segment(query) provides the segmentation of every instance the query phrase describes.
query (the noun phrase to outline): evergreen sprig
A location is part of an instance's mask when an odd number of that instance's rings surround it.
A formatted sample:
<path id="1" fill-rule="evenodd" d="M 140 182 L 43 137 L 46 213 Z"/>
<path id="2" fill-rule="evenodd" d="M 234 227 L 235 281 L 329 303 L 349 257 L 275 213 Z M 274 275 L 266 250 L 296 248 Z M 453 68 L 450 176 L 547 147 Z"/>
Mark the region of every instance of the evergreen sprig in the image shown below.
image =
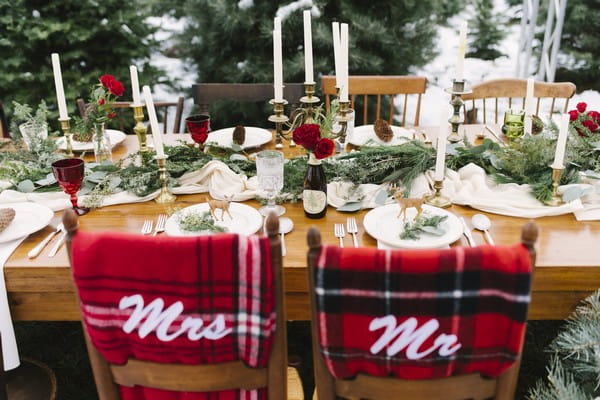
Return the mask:
<path id="1" fill-rule="evenodd" d="M 448 218 L 446 215 L 434 215 L 432 216 L 420 215 L 412 221 L 405 222 L 403 229 L 399 236 L 401 240 L 418 240 L 422 234 L 426 233 L 438 236 L 442 235 L 446 232 L 439 225 Z"/>
<path id="2" fill-rule="evenodd" d="M 187 210 L 189 211 L 181 211 L 177 214 L 177 222 L 181 230 L 189 232 L 227 232 L 226 228 L 216 225 L 214 220 L 209 211 L 200 212 Z"/>

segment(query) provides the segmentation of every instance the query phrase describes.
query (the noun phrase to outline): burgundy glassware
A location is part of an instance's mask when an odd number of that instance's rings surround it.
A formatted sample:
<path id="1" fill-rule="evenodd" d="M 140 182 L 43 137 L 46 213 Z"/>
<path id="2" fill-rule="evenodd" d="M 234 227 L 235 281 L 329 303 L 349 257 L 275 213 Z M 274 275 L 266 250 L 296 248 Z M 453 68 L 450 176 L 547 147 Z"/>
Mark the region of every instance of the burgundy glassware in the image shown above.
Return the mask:
<path id="1" fill-rule="evenodd" d="M 208 137 L 208 133 L 210 132 L 210 116 L 203 114 L 199 114 L 197 115 L 193 115 L 186 118 L 186 124 L 187 128 L 190 133 L 193 140 L 198 144 L 203 145 L 206 141 Z"/>
<path id="2" fill-rule="evenodd" d="M 74 209 L 78 215 L 82 215 L 88 212 L 89 210 L 78 206 L 77 192 L 80 190 L 84 175 L 84 162 L 82 159 L 74 158 L 68 158 L 57 161 L 52 164 L 52 169 L 55 177 L 64 192 L 70 196 L 70 200 Z"/>

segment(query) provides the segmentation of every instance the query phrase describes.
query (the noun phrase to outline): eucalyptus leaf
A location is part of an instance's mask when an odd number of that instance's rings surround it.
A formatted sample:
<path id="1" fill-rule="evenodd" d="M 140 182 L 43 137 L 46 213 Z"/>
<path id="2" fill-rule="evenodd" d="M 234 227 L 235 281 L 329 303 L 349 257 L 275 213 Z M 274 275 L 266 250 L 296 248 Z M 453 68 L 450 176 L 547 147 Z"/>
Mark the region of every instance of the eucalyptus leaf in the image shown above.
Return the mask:
<path id="1" fill-rule="evenodd" d="M 96 171 L 86 177 L 86 181 L 87 180 L 91 182 L 98 183 L 107 176 L 107 172 L 103 171 Z"/>
<path id="2" fill-rule="evenodd" d="M 350 202 L 346 202 L 345 204 L 338 208 L 337 207 L 337 211 L 348 212 L 354 212 L 358 211 L 362 209 L 362 202 L 351 201 Z"/>
<path id="3" fill-rule="evenodd" d="M 232 161 L 247 161 L 247 159 L 244 155 L 235 153 L 237 154 L 231 154 L 230 159 Z"/>
<path id="4" fill-rule="evenodd" d="M 95 186 L 90 183 L 86 182 L 85 182 L 78 193 L 79 196 L 87 195 L 88 194 L 93 190 Z"/>
<path id="5" fill-rule="evenodd" d="M 53 174 L 54 173 L 50 173 L 45 177 L 47 178 L 41 179 L 36 181 L 35 184 L 41 186 L 48 186 L 53 184 L 56 183 L 56 180 Z"/>
<path id="6" fill-rule="evenodd" d="M 240 145 L 236 143 L 232 143 L 231 148 L 233 151 L 238 152 L 242 152 L 243 150 L 243 149 Z"/>
<path id="7" fill-rule="evenodd" d="M 430 234 L 437 236 L 441 236 L 447 232 L 443 229 L 438 227 L 430 226 L 422 226 L 421 229 L 423 231 Z"/>
<path id="8" fill-rule="evenodd" d="M 574 186 L 569 188 L 564 192 L 562 197 L 565 202 L 570 202 L 582 197 L 583 196 L 589 194 L 592 190 L 592 188 L 588 188 L 584 189 L 582 187 L 578 186 Z"/>
<path id="9" fill-rule="evenodd" d="M 120 177 L 116 176 L 110 176 L 108 184 L 109 190 L 113 191 L 118 188 L 119 185 L 121 184 L 122 180 Z"/>
<path id="10" fill-rule="evenodd" d="M 22 180 L 17 186 L 17 190 L 24 193 L 30 193 L 34 191 L 35 189 L 34 183 L 30 180 Z"/>

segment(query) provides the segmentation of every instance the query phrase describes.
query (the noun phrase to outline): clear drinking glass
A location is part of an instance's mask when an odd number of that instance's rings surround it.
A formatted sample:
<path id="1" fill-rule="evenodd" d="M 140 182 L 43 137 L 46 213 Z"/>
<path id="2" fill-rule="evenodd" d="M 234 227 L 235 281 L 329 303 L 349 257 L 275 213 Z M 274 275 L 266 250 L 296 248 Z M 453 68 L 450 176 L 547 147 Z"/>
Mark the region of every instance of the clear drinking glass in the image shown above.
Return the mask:
<path id="1" fill-rule="evenodd" d="M 258 153 L 256 158 L 257 174 L 260 188 L 265 192 L 269 203 L 258 210 L 263 216 L 267 216 L 269 213 L 274 212 L 279 216 L 285 213 L 285 207 L 275 204 L 275 195 L 283 188 L 284 176 L 284 157 L 282 152 L 270 150 L 265 150 Z"/>
<path id="2" fill-rule="evenodd" d="M 40 144 L 44 140 L 48 138 L 48 132 L 46 124 L 41 126 L 33 123 L 24 123 L 19 126 L 19 129 L 26 144 L 28 148 L 32 151 L 36 151 Z"/>

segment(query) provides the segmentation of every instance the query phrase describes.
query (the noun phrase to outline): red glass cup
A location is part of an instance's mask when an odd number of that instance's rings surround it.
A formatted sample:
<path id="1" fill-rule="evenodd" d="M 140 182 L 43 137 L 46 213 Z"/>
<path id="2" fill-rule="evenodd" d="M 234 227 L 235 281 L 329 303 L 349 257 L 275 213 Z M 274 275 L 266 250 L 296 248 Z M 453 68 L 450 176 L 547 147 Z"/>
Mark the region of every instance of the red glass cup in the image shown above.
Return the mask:
<path id="1" fill-rule="evenodd" d="M 74 210 L 78 215 L 82 215 L 88 212 L 89 210 L 78 206 L 77 192 L 80 190 L 84 175 L 84 162 L 82 159 L 74 158 L 66 158 L 52 163 L 52 169 L 55 177 L 64 192 L 68 194 Z"/>
<path id="2" fill-rule="evenodd" d="M 198 144 L 203 145 L 206 141 L 208 137 L 208 133 L 210 132 L 210 116 L 203 114 L 199 114 L 197 115 L 192 115 L 186 118 L 186 124 L 187 128 L 190 133 L 193 140 Z"/>

